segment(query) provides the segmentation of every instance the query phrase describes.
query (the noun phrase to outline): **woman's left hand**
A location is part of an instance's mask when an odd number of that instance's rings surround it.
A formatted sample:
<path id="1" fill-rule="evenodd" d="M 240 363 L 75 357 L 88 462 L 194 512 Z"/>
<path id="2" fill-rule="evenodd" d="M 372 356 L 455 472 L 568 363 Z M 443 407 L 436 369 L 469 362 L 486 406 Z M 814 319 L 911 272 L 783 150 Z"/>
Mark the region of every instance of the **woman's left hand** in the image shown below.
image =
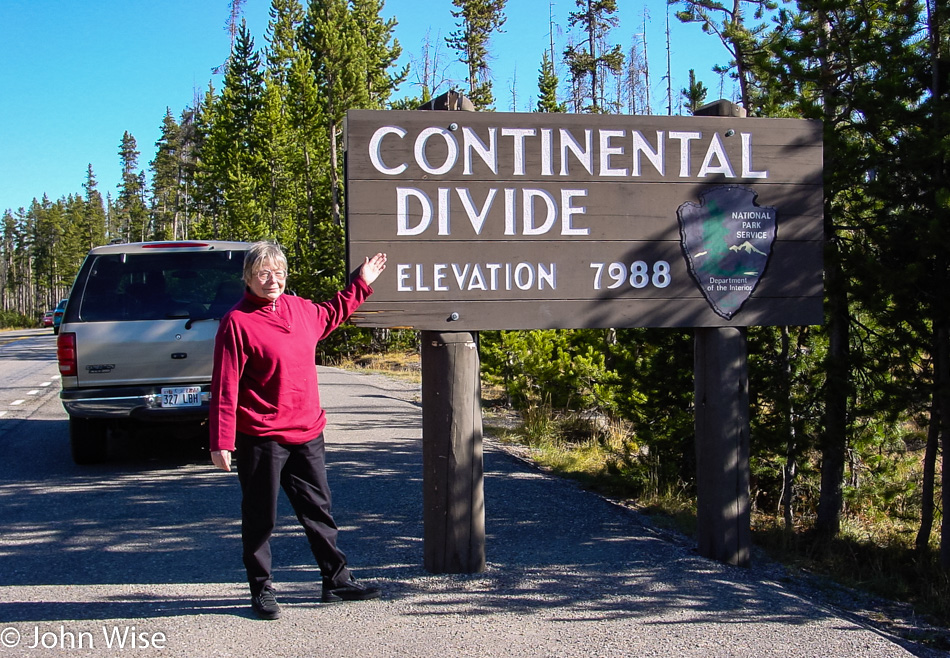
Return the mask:
<path id="1" fill-rule="evenodd" d="M 363 264 L 360 269 L 359 275 L 367 285 L 371 285 L 378 277 L 385 268 L 387 257 L 385 253 L 378 253 L 371 257 L 366 257 Z"/>

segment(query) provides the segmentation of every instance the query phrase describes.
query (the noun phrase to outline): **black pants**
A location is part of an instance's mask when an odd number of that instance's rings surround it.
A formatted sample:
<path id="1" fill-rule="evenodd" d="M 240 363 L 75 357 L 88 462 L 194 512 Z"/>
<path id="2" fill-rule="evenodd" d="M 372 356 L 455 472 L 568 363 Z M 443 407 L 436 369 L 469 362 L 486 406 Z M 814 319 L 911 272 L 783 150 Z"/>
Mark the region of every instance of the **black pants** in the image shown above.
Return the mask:
<path id="1" fill-rule="evenodd" d="M 331 515 L 331 497 L 326 475 L 324 438 L 322 434 L 308 443 L 297 445 L 280 444 L 274 440 L 237 433 L 235 457 L 242 491 L 242 528 L 243 558 L 252 595 L 272 583 L 272 561 L 269 541 L 276 523 L 278 492 L 283 488 L 304 530 L 324 581 L 336 586 L 345 583 L 349 577 L 345 555 L 336 546 L 338 529 Z"/>

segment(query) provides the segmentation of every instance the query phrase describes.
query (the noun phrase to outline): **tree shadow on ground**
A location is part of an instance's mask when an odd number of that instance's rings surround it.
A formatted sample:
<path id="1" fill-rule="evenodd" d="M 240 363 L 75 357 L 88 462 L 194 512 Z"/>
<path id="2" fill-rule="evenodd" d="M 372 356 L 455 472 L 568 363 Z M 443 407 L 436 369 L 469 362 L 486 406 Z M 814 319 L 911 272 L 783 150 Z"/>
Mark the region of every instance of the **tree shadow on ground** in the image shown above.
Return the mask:
<path id="1" fill-rule="evenodd" d="M 645 624 L 770 623 L 805 625 L 834 615 L 755 571 L 730 567 L 697 556 L 690 541 L 672 541 L 651 528 L 641 516 L 487 445 L 485 455 L 486 546 L 488 567 L 484 573 L 434 576 L 423 570 L 421 430 L 417 405 L 395 399 L 380 407 L 369 407 L 369 392 L 335 408 L 327 431 L 329 476 L 334 498 L 334 514 L 341 529 L 340 542 L 359 578 L 382 584 L 386 600 L 411 602 L 410 615 L 540 614 L 557 621 L 560 610 L 571 609 L 570 619 L 602 620 L 633 619 Z M 171 450 L 135 453 L 95 466 L 79 467 L 69 462 L 66 421 L 21 421 L 25 432 L 37 442 L 27 448 L 13 446 L 17 432 L 0 433 L 0 447 L 11 459 L 0 467 L 0 552 L 5 566 L 0 574 L 0 621 L 92 620 L 206 614 L 249 615 L 240 556 L 239 486 L 236 475 L 213 470 L 203 453 Z M 282 495 L 273 543 L 276 579 L 284 602 L 312 603 L 318 599 L 319 573 L 289 505 Z M 95 602 L 72 601 L 65 593 L 79 586 L 96 593 Z M 10 593 L 35 587 L 46 600 L 19 600 Z M 234 598 L 214 593 L 200 587 L 210 583 L 225 586 Z"/>

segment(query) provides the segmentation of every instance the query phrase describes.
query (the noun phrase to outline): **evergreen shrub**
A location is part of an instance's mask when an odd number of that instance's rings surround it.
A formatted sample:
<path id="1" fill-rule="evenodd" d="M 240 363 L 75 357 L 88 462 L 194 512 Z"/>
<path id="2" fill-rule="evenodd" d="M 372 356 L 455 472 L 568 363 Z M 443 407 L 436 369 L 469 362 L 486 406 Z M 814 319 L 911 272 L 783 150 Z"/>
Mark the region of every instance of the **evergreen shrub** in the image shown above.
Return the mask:
<path id="1" fill-rule="evenodd" d="M 19 311 L 11 310 L 2 310 L 0 313 L 0 328 L 26 328 L 35 326 L 35 322 L 31 321 L 29 317 Z"/>

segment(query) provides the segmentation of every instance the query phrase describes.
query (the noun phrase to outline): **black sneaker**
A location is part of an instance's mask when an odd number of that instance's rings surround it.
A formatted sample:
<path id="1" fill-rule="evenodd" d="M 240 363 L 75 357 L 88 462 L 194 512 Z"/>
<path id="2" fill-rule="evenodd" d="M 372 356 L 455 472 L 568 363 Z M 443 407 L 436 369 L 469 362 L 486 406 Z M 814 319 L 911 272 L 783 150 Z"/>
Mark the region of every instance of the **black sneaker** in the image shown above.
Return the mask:
<path id="1" fill-rule="evenodd" d="M 322 598 L 322 603 L 335 603 L 345 601 L 362 601 L 379 598 L 381 595 L 381 590 L 376 587 L 370 587 L 357 582 L 355 578 L 351 575 L 348 581 L 344 584 L 340 586 L 333 586 L 331 582 L 323 581 Z"/>
<path id="2" fill-rule="evenodd" d="M 281 614 L 280 608 L 276 600 L 274 591 L 271 587 L 266 587 L 259 593 L 252 596 L 251 603 L 254 611 L 260 619 L 269 620 L 274 620 L 280 618 Z"/>

